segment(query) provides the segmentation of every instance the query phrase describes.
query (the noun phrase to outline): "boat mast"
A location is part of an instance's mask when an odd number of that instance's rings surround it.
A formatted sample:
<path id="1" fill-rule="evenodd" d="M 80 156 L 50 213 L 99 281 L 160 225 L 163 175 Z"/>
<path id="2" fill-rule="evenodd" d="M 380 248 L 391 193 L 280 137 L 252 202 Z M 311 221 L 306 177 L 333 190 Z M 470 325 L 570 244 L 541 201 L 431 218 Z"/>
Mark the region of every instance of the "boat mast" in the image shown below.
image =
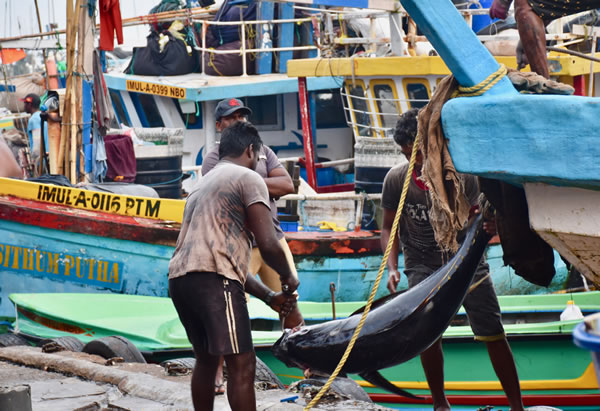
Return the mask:
<path id="1" fill-rule="evenodd" d="M 45 86 L 48 91 L 49 87 L 49 73 L 47 63 L 47 57 L 46 50 L 42 49 L 43 56 L 44 62 L 44 66 L 46 71 L 45 82 Z M 38 4 L 38 0 L 35 0 L 35 6 L 38 24 L 39 30 L 41 34 L 43 31 L 40 15 Z"/>

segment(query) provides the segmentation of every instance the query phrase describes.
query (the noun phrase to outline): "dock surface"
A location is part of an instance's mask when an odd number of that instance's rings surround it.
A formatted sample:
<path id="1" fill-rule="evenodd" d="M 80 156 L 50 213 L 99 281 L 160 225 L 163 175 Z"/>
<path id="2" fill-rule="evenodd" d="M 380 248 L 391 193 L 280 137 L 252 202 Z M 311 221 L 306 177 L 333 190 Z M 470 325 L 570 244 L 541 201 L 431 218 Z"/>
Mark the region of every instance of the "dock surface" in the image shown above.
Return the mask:
<path id="1" fill-rule="evenodd" d="M 39 347 L 17 346 L 0 348 L 0 386 L 5 392 L 10 389 L 25 386 L 30 386 L 32 411 L 67 410 L 99 410 L 103 409 L 140 411 L 169 410 L 193 410 L 190 389 L 190 375 L 169 376 L 159 364 L 118 363 L 107 365 L 107 360 L 101 357 L 78 352 L 62 351 L 54 353 L 43 353 Z M 305 399 L 303 394 L 278 389 L 262 390 L 256 389 L 257 410 L 302 410 L 310 399 Z M 340 398 L 331 398 L 323 400 L 313 410 L 390 410 L 376 404 Z M 216 396 L 214 410 L 230 411 L 226 395 Z M 298 395 L 298 399 L 291 403 L 281 402 L 281 400 Z"/>

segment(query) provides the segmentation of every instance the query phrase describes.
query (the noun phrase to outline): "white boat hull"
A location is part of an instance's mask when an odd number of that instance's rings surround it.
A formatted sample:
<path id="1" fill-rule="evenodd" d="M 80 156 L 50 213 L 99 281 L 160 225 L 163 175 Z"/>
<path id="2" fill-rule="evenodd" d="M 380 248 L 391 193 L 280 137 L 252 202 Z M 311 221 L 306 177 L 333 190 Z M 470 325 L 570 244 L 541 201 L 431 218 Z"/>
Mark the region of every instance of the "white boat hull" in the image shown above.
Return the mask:
<path id="1" fill-rule="evenodd" d="M 524 186 L 527 198 L 531 227 L 549 244 L 571 263 L 589 280 L 600 285 L 600 220 L 598 216 L 600 212 L 600 191 L 579 188 L 554 186 L 540 183 L 526 183 Z"/>

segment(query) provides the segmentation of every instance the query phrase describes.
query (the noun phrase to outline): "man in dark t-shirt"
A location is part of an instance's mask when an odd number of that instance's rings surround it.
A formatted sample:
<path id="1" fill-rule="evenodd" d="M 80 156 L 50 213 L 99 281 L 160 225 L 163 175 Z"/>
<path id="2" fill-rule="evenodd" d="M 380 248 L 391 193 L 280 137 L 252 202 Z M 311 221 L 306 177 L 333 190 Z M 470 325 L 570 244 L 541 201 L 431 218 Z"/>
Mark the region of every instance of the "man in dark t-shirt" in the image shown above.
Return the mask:
<path id="1" fill-rule="evenodd" d="M 390 292 L 395 292 L 400 279 L 398 268 L 399 244 L 401 244 L 404 257 L 405 271 L 408 281 L 409 287 L 414 287 L 446 263 L 452 256 L 442 250 L 437 244 L 429 216 L 431 201 L 427 186 L 420 178 L 423 161 L 423 156 L 420 149 L 417 154 L 398 228 L 398 239 L 393 239 L 392 249 L 387 263 L 389 276 L 387 285 Z M 463 303 L 476 340 L 485 342 L 495 371 L 508 398 L 512 410 L 518 411 L 523 410 L 519 381 L 514 360 L 503 329 L 498 301 L 489 274 L 489 268 L 483 257 L 474 277 L 473 283 L 478 285 L 467 294 Z M 386 249 L 407 172 L 409 163 L 391 169 L 385 177 L 382 194 L 383 222 L 381 237 L 382 249 Z M 444 391 L 443 352 L 441 338 L 421 354 L 421 360 L 431 392 L 435 410 L 451 410 Z M 417 132 L 417 109 L 413 109 L 401 115 L 396 126 L 394 138 L 409 161 L 412 155 L 413 145 Z M 476 177 L 462 174 L 466 195 L 474 207 L 479 193 Z M 492 225 L 488 223 L 484 228 L 492 229 Z"/>

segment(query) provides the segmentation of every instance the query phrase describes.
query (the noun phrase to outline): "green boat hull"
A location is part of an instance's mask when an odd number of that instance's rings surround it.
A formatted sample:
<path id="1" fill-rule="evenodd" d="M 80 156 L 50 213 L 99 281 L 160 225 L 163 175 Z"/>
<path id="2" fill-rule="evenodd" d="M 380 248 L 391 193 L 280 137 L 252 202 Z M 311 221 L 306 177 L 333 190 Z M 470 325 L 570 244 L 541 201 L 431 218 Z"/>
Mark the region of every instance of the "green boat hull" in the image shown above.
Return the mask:
<path id="1" fill-rule="evenodd" d="M 525 400 L 544 405 L 565 406 L 577 401 L 584 407 L 587 401 L 595 401 L 600 405 L 600 391 L 589 352 L 578 348 L 572 342 L 572 330 L 579 321 L 557 321 L 568 299 L 573 299 L 585 314 L 600 311 L 600 292 L 589 293 L 517 296 L 499 296 L 506 330 L 515 359 Z M 68 335 L 75 336 L 85 343 L 97 338 L 119 334 L 129 339 L 149 358 L 156 361 L 169 358 L 192 355 L 191 348 L 171 300 L 167 298 L 110 294 L 14 294 L 10 297 L 16 307 L 15 329 L 22 334 L 50 338 Z M 491 365 L 485 345 L 474 340 L 470 327 L 465 325 L 452 325 L 444 334 L 446 391 L 454 403 L 477 400 L 480 405 L 506 404 L 502 390 Z M 265 362 L 286 385 L 303 378 L 301 369 L 287 367 L 272 355 L 270 347 L 280 336 L 278 315 L 257 299 L 250 299 L 248 306 L 253 325 L 253 337 L 258 357 Z M 381 371 L 385 377 L 399 386 L 416 394 L 427 396 L 429 392 L 419 359 L 415 358 L 407 362 Z M 332 319 L 332 306 L 327 303 L 300 302 L 300 308 L 308 323 L 325 321 Z M 356 375 L 351 375 L 376 401 L 388 404 L 406 400 L 371 386 Z M 363 305 L 362 301 L 336 304 L 336 314 L 338 318 L 346 317 Z M 454 323 L 461 324 L 465 321 L 461 310 Z"/>

